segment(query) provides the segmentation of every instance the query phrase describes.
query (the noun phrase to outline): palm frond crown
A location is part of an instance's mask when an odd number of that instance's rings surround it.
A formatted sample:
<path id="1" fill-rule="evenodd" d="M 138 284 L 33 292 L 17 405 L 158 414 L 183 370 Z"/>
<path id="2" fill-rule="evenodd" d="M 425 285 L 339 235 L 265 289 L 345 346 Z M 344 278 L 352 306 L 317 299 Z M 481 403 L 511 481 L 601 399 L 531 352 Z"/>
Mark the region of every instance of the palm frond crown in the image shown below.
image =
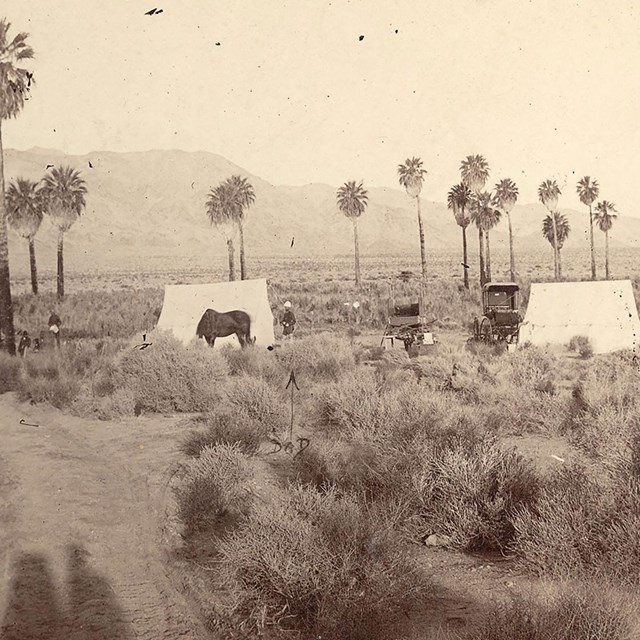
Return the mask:
<path id="1" fill-rule="evenodd" d="M 481 192 L 472 196 L 469 209 L 470 216 L 471 220 L 476 226 L 484 231 L 488 231 L 498 224 L 501 218 L 502 213 L 496 206 L 495 198 L 488 192 Z"/>
<path id="2" fill-rule="evenodd" d="M 589 178 L 591 176 L 584 176 L 577 184 L 577 193 L 581 202 L 587 206 L 591 206 L 599 196 L 599 186 L 597 180 Z"/>
<path id="3" fill-rule="evenodd" d="M 596 205 L 594 212 L 594 218 L 601 231 L 608 232 L 612 227 L 613 221 L 619 216 L 614 204 L 606 200 L 603 200 Z"/>
<path id="4" fill-rule="evenodd" d="M 413 157 L 406 160 L 403 164 L 399 164 L 397 169 L 400 186 L 403 186 L 411 197 L 417 197 L 421 192 L 425 176 L 427 172 L 422 166 L 422 160 L 417 157 Z"/>
<path id="5" fill-rule="evenodd" d="M 489 176 L 489 166 L 487 160 L 481 155 L 477 154 L 467 156 L 462 162 L 460 167 L 462 182 L 474 193 L 478 193 L 484 188 Z"/>
<path id="6" fill-rule="evenodd" d="M 447 206 L 452 211 L 457 224 L 465 229 L 470 224 L 470 218 L 468 208 L 470 204 L 472 196 L 471 190 L 461 182 L 451 188 L 447 195 Z"/>
<path id="7" fill-rule="evenodd" d="M 566 216 L 555 211 L 551 214 L 546 216 L 543 221 L 542 234 L 553 247 L 554 241 L 554 232 L 553 225 L 555 220 L 558 248 L 561 249 L 567 239 L 571 229 L 570 225 Z"/>
<path id="8" fill-rule="evenodd" d="M 519 193 L 516 185 L 510 178 L 506 178 L 499 181 L 495 186 L 495 199 L 498 207 L 504 212 L 508 214 L 511 212 L 517 201 Z"/>
<path id="9" fill-rule="evenodd" d="M 363 182 L 357 183 L 354 181 L 348 181 L 337 190 L 336 199 L 338 207 L 343 214 L 349 218 L 357 218 L 364 212 L 368 202 L 368 193 L 363 187 Z"/>
<path id="10" fill-rule="evenodd" d="M 7 223 L 22 237 L 28 239 L 33 238 L 37 232 L 43 219 L 44 209 L 44 200 L 38 182 L 19 177 L 10 183 L 6 193 Z"/>
<path id="11" fill-rule="evenodd" d="M 54 167 L 44 178 L 41 192 L 44 199 L 45 210 L 54 224 L 62 232 L 66 232 L 73 224 L 81 214 L 86 205 L 85 195 L 87 194 L 86 182 L 78 171 L 69 166 Z"/>
<path id="12" fill-rule="evenodd" d="M 556 181 L 554 180 L 546 180 L 539 185 L 538 190 L 538 196 L 543 205 L 551 212 L 555 211 L 557 207 L 559 198 L 561 191 Z"/>
<path id="13" fill-rule="evenodd" d="M 34 83 L 32 75 L 21 63 L 26 60 L 33 58 L 34 54 L 33 50 L 27 43 L 28 34 L 20 32 L 13 39 L 9 38 L 10 23 L 3 19 L 0 23 L 0 120 L 16 117 L 19 112 L 23 107 L 30 87 Z"/>

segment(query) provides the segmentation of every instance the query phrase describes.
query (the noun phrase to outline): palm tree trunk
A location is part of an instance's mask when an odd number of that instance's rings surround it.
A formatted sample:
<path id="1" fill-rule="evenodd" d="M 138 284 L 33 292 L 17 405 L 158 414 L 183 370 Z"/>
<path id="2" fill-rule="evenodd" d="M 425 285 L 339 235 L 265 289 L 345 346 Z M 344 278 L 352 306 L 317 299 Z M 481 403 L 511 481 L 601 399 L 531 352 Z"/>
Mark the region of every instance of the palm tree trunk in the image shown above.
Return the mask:
<path id="1" fill-rule="evenodd" d="M 513 241 L 512 224 L 510 216 L 510 213 L 507 213 L 508 222 L 509 242 L 510 266 L 510 278 L 512 282 L 515 282 L 516 277 L 516 273 L 515 262 Z"/>
<path id="2" fill-rule="evenodd" d="M 557 252 L 558 258 L 558 279 L 562 281 L 562 272 L 561 253 L 561 248 L 559 247 Z"/>
<path id="3" fill-rule="evenodd" d="M 62 231 L 60 231 L 58 236 L 57 251 L 57 297 L 61 300 L 64 296 L 64 275 L 63 252 L 63 243 L 64 235 Z"/>
<path id="4" fill-rule="evenodd" d="M 359 242 L 357 222 L 357 218 L 353 218 L 354 242 L 355 271 L 355 281 L 356 287 L 360 288 L 361 284 L 360 259 L 359 250 Z"/>
<path id="5" fill-rule="evenodd" d="M 2 134 L 1 130 L 2 120 L 0 117 L 0 329 L 9 355 L 15 355 L 16 350 L 13 317 L 13 309 L 10 284 L 9 255 L 5 197 L 4 166 L 4 153 L 2 143 Z"/>
<path id="6" fill-rule="evenodd" d="M 554 277 L 557 281 L 559 277 L 558 252 L 557 231 L 556 223 L 555 212 L 551 212 L 552 225 L 553 229 L 553 234 L 554 266 Z"/>
<path id="7" fill-rule="evenodd" d="M 34 238 L 30 237 L 28 241 L 29 245 L 30 271 L 31 275 L 31 279 L 32 293 L 37 296 L 38 293 L 37 271 L 36 262 L 36 256 L 35 251 Z"/>
<path id="8" fill-rule="evenodd" d="M 229 281 L 235 281 L 235 269 L 234 248 L 232 239 L 227 240 L 228 257 L 229 277 Z"/>
<path id="9" fill-rule="evenodd" d="M 609 248 L 608 235 L 608 231 L 605 231 L 605 276 L 606 280 L 609 280 L 610 276 L 609 263 Z"/>
<path id="10" fill-rule="evenodd" d="M 591 270 L 592 280 L 596 280 L 597 277 L 596 272 L 596 268 L 595 247 L 594 243 L 593 222 L 592 207 L 590 203 L 589 208 L 590 234 L 591 263 Z"/>
<path id="11" fill-rule="evenodd" d="M 243 225 L 241 219 L 238 222 L 239 233 L 240 249 L 240 270 L 241 280 L 246 280 L 246 268 L 245 255 L 244 242 Z"/>
<path id="12" fill-rule="evenodd" d="M 422 274 L 423 282 L 426 281 L 427 275 L 426 251 L 425 244 L 424 231 L 420 203 L 420 197 L 418 194 L 416 198 L 419 232 L 421 262 Z"/>
<path id="13" fill-rule="evenodd" d="M 492 282 L 491 269 L 490 246 L 490 237 L 489 232 L 487 229 L 485 236 L 486 249 L 485 266 L 486 278 L 486 282 Z"/>
<path id="14" fill-rule="evenodd" d="M 484 246 L 484 237 L 483 230 L 479 227 L 479 256 L 480 278 L 480 285 L 483 286 L 486 281 L 485 265 Z"/>
<path id="15" fill-rule="evenodd" d="M 462 226 L 463 250 L 463 276 L 464 286 L 467 290 L 469 289 L 468 266 L 468 252 L 467 248 L 466 227 Z"/>

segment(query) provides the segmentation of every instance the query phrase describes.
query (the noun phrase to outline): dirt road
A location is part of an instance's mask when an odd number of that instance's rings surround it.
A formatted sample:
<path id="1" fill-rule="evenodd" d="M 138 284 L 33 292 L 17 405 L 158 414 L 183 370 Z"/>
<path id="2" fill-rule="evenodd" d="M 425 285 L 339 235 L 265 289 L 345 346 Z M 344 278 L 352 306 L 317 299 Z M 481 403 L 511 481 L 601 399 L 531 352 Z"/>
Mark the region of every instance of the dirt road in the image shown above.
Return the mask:
<path id="1" fill-rule="evenodd" d="M 186 599 L 176 590 L 167 572 L 162 537 L 165 515 L 165 489 L 178 455 L 181 429 L 176 419 L 142 418 L 121 425 L 69 417 L 53 409 L 19 403 L 13 394 L 0 395 L 0 637 L 4 640 L 113 640 L 199 638 L 203 635 Z"/>

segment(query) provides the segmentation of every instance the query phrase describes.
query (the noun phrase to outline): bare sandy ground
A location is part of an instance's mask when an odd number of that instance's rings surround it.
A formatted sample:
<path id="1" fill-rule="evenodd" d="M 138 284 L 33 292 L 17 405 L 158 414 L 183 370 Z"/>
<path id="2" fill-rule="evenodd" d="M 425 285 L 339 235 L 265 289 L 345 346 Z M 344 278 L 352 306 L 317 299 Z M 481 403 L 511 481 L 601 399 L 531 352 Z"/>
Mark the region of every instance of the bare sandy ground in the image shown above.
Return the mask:
<path id="1" fill-rule="evenodd" d="M 134 424 L 99 423 L 63 415 L 55 409 L 19 403 L 13 394 L 0 395 L 0 637 L 4 640 L 106 640 L 200 638 L 204 636 L 186 599 L 176 590 L 167 571 L 162 536 L 165 523 L 165 493 L 172 467 L 178 457 L 179 431 L 178 420 L 165 418 L 137 419 Z"/>

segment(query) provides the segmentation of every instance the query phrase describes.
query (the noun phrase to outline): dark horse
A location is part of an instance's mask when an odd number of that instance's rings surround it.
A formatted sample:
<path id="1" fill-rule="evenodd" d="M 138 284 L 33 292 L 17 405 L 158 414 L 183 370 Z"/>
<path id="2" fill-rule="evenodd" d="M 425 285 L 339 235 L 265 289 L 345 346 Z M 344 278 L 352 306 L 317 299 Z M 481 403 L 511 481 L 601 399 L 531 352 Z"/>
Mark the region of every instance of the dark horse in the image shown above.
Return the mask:
<path id="1" fill-rule="evenodd" d="M 217 337 L 226 337 L 235 334 L 239 342 L 242 347 L 254 343 L 250 336 L 251 321 L 249 315 L 245 312 L 238 310 L 222 313 L 216 311 L 212 309 L 207 309 L 200 320 L 197 327 L 196 333 L 199 339 L 204 337 L 208 345 L 213 347 Z"/>

